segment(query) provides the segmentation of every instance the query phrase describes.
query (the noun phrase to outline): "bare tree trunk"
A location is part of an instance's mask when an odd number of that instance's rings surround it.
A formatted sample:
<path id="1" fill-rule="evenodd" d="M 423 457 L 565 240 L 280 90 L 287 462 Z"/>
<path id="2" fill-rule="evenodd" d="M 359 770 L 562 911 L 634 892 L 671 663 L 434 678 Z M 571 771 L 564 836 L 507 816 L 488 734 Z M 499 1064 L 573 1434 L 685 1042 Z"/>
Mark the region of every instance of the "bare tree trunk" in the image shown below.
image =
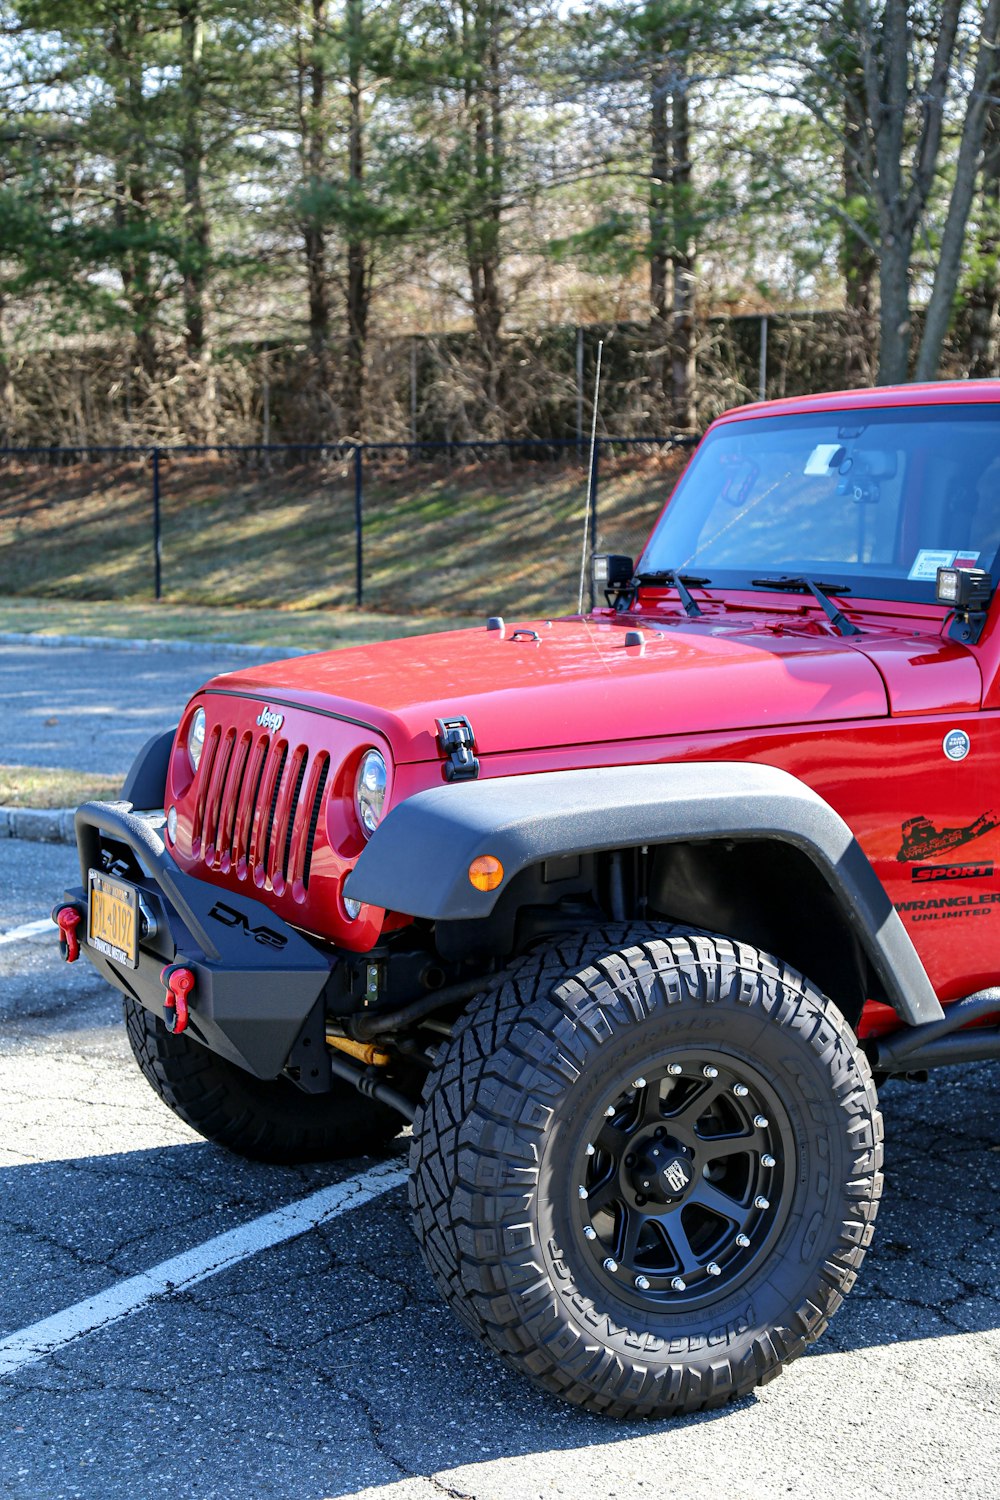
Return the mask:
<path id="1" fill-rule="evenodd" d="M 182 106 L 181 151 L 184 199 L 185 229 L 181 268 L 183 283 L 186 352 L 199 368 L 203 436 L 207 442 L 213 441 L 216 433 L 215 393 L 212 354 L 207 332 L 205 303 L 210 257 L 210 229 L 203 193 L 204 152 L 203 133 L 204 82 L 202 68 L 204 24 L 200 0 L 182 0 L 179 9 L 181 28 L 181 78 Z"/>
<path id="2" fill-rule="evenodd" d="M 156 299 L 152 284 L 151 258 L 142 241 L 148 222 L 146 167 L 146 134 L 141 47 L 145 24 L 139 10 L 116 17 L 110 30 L 109 49 L 118 66 L 115 90 L 122 131 L 121 146 L 115 165 L 115 221 L 121 237 L 119 267 L 126 301 L 130 310 L 138 364 L 151 385 L 159 372 L 156 337 Z"/>
<path id="3" fill-rule="evenodd" d="M 4 321 L 6 306 L 6 298 L 0 292 L 0 437 L 6 445 L 14 441 L 14 414 L 15 392 L 7 354 Z"/>
<path id="4" fill-rule="evenodd" d="M 969 215 L 975 189 L 988 109 L 990 84 L 996 73 L 996 52 L 1000 18 L 1000 0 L 989 0 L 982 23 L 971 96 L 967 106 L 951 195 L 916 367 L 916 379 L 931 380 L 937 375 L 944 341 L 951 318 Z"/>
<path id="5" fill-rule="evenodd" d="M 650 143 L 651 147 L 649 213 L 650 306 L 652 319 L 666 330 L 670 302 L 669 289 L 670 263 L 667 240 L 668 232 L 667 224 L 670 193 L 670 125 L 669 119 L 670 73 L 668 62 L 668 41 L 665 34 L 656 40 L 657 58 L 650 85 Z"/>
<path id="6" fill-rule="evenodd" d="M 844 283 L 845 305 L 849 316 L 850 340 L 846 361 L 848 379 L 855 384 L 869 384 L 874 366 L 874 331 L 876 319 L 876 285 L 878 277 L 878 257 L 873 247 L 876 229 L 872 219 L 869 191 L 862 166 L 865 149 L 865 109 L 864 80 L 856 41 L 858 24 L 857 0 L 844 0 L 843 25 L 838 36 L 837 61 L 844 84 L 844 134 L 842 156 L 842 170 L 845 207 L 849 218 L 843 227 L 840 262 Z"/>
<path id="7" fill-rule="evenodd" d="M 695 347 L 694 324 L 695 284 L 695 239 L 688 84 L 688 37 L 675 38 L 675 55 L 671 73 L 671 129 L 670 133 L 673 301 L 671 337 L 671 421 L 677 428 L 688 429 L 695 427 Z"/>
<path id="8" fill-rule="evenodd" d="M 963 0 L 942 0 L 929 74 L 921 93 L 921 123 L 914 146 L 914 167 L 904 183 L 903 156 L 909 145 L 907 130 L 911 58 L 914 48 L 913 17 L 907 0 L 886 0 L 883 10 L 876 15 L 869 0 L 857 0 L 858 52 L 864 84 L 867 173 L 877 212 L 880 242 L 880 348 L 878 380 L 881 385 L 907 380 L 912 329 L 909 279 L 915 230 L 924 213 L 935 178 L 942 137 L 944 110 Z"/>
<path id="9" fill-rule="evenodd" d="M 321 209 L 315 198 L 326 172 L 328 140 L 327 74 L 323 48 L 327 23 L 327 0 L 306 0 L 305 47 L 300 33 L 298 74 L 299 94 L 299 123 L 302 182 L 305 198 L 302 226 L 307 285 L 309 339 L 320 398 L 325 407 L 329 406 L 332 380 L 330 345 L 331 328 L 330 293 L 326 230 Z"/>
<path id="10" fill-rule="evenodd" d="M 356 217 L 352 213 L 352 227 L 347 247 L 347 312 L 348 334 L 345 405 L 347 428 L 353 436 L 362 437 L 364 424 L 365 382 L 368 318 L 370 294 L 370 251 L 366 240 L 358 231 Z M 359 200 L 364 182 L 364 129 L 362 83 L 364 0 L 347 0 L 345 12 L 348 56 L 348 174 L 354 204 Z"/>
<path id="11" fill-rule="evenodd" d="M 501 0 L 473 0 L 463 5 L 463 37 L 465 57 L 465 99 L 472 163 L 471 193 L 465 220 L 465 236 L 474 322 L 485 365 L 486 397 L 493 429 L 498 436 L 506 430 L 506 416 L 503 408 L 501 334 L 504 311 L 499 281 L 505 162 L 505 102 L 503 98 L 500 57 L 502 9 Z"/>
<path id="12" fill-rule="evenodd" d="M 977 249 L 978 273 L 969 293 L 970 311 L 970 352 L 968 372 L 972 378 L 994 378 L 1000 369 L 1000 104 L 994 99 L 989 109 L 985 139 L 985 150 L 982 169 L 981 220 Z M 1000 78 L 994 81 L 995 90 Z"/>
<path id="13" fill-rule="evenodd" d="M 649 41 L 654 60 L 650 83 L 650 167 L 648 215 L 649 239 L 650 331 L 653 345 L 650 370 L 651 397 L 654 412 L 660 409 L 668 389 L 667 354 L 670 344 L 671 274 L 668 238 L 668 218 L 670 207 L 670 92 L 669 37 L 664 25 Z"/>
<path id="14" fill-rule="evenodd" d="M 883 239 L 880 267 L 879 348 L 878 385 L 897 384 L 907 381 L 912 330 L 909 276 L 913 237 L 899 233 Z"/>

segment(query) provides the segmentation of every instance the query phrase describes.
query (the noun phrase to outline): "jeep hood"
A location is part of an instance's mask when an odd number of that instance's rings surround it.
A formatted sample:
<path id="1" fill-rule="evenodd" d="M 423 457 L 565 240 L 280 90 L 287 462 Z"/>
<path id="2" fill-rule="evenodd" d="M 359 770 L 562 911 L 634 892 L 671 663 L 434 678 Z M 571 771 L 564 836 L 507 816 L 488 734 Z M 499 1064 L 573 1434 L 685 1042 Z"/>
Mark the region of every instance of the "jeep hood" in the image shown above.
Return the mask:
<path id="1" fill-rule="evenodd" d="M 339 650 L 279 662 L 215 678 L 205 690 L 251 697 L 274 709 L 298 707 L 363 724 L 386 738 L 398 763 L 438 759 L 436 719 L 462 715 L 471 720 L 480 754 L 660 737 L 678 733 L 721 731 L 885 716 L 889 708 L 881 674 L 864 654 L 830 635 L 778 634 L 752 626 L 735 630 L 727 624 L 642 628 L 643 645 L 627 645 L 623 621 L 566 619 L 507 628 L 503 631 L 463 630 Z"/>

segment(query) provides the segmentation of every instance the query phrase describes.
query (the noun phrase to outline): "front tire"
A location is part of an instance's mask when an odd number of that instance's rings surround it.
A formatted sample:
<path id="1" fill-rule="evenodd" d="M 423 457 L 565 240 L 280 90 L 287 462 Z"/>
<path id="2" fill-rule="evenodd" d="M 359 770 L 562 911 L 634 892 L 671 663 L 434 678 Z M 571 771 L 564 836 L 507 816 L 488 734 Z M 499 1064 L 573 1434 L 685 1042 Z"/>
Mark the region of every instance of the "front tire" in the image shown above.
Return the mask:
<path id="1" fill-rule="evenodd" d="M 748 946 L 688 929 L 614 929 L 520 962 L 467 1012 L 439 1056 L 413 1127 L 411 1200 L 424 1257 L 445 1298 L 477 1336 L 540 1387 L 583 1407 L 617 1416 L 689 1413 L 741 1396 L 774 1377 L 820 1335 L 855 1279 L 872 1233 L 881 1188 L 882 1128 L 870 1069 L 839 1010 L 796 972 Z"/>
<path id="2" fill-rule="evenodd" d="M 141 1072 L 158 1096 L 190 1127 L 209 1140 L 249 1159 L 272 1163 L 301 1163 L 380 1153 L 403 1126 L 399 1115 L 375 1101 L 362 1096 L 348 1084 L 335 1078 L 328 1093 L 308 1095 L 286 1079 L 260 1080 L 187 1036 L 170 1033 L 161 1021 L 135 1000 L 125 996 L 124 1010 L 128 1039 Z"/>

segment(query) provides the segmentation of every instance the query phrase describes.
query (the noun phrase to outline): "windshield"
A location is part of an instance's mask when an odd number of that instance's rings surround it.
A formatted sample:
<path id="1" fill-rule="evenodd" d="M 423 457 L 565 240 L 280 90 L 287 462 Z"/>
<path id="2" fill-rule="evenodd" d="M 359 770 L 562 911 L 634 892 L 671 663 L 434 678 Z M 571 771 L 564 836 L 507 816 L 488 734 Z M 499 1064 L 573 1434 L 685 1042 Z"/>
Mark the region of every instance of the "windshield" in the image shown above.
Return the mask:
<path id="1" fill-rule="evenodd" d="M 937 568 L 956 565 L 991 569 L 1000 543 L 1000 406 L 859 409 L 747 420 L 720 425 L 701 445 L 656 527 L 636 570 L 643 574 L 675 569 L 705 575 L 716 585 L 745 586 L 759 576 L 804 575 L 847 585 L 854 595 L 933 602 Z"/>

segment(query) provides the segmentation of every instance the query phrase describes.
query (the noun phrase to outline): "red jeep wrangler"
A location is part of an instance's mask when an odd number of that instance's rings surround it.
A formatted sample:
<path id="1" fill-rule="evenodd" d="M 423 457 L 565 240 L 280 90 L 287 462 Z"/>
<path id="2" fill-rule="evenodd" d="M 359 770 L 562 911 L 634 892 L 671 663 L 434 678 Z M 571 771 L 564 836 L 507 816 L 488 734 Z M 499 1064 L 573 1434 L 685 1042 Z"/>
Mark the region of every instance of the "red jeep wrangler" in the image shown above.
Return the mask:
<path id="1" fill-rule="evenodd" d="M 882 1131 L 875 1081 L 1000 1054 L 1000 786 L 1000 601 L 991 603 L 1000 530 L 1000 385 L 964 383 L 832 395 L 733 410 L 710 427 L 639 559 L 594 557 L 600 606 L 586 617 L 511 623 L 323 654 L 214 678 L 190 701 L 176 732 L 151 740 L 129 774 L 120 802 L 84 804 L 76 815 L 82 880 L 57 911 L 67 957 L 83 951 L 121 993 L 138 1066 L 164 1101 L 204 1136 L 254 1158 L 296 1160 L 375 1152 L 412 1120 L 411 1199 L 417 1235 L 436 1284 L 468 1327 L 538 1385 L 582 1406 L 619 1415 L 687 1412 L 741 1395 L 771 1378 L 820 1334 L 858 1274 L 881 1196 Z"/>

